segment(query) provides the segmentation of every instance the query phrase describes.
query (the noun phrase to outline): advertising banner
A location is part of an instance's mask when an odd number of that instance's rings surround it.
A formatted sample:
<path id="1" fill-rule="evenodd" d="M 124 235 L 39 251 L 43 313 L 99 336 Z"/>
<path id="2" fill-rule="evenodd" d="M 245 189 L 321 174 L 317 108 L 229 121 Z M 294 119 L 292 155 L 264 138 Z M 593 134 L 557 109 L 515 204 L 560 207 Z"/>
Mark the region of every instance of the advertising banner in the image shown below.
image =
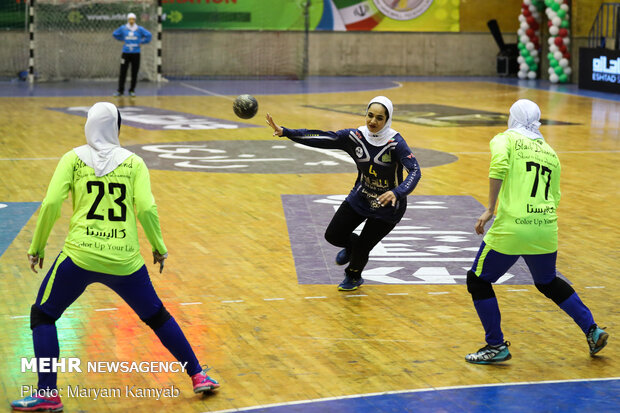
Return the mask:
<path id="1" fill-rule="evenodd" d="M 620 93 L 620 51 L 598 48 L 580 48 L 579 53 L 579 88 L 594 90 L 613 93 Z"/>
<path id="2" fill-rule="evenodd" d="M 459 15 L 460 0 L 311 0 L 308 9 L 308 22 L 309 30 L 326 31 L 412 31 L 459 32 Z M 305 0 L 163 0 L 164 20 L 163 29 L 255 30 L 295 30 L 300 31 L 305 29 Z"/>

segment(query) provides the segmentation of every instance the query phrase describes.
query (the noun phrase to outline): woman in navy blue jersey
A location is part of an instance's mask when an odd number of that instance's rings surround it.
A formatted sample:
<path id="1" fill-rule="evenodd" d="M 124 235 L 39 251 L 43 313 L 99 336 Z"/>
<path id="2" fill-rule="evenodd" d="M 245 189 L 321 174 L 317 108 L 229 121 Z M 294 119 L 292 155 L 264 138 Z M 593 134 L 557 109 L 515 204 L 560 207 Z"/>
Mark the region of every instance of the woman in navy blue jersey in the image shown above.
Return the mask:
<path id="1" fill-rule="evenodd" d="M 406 211 L 407 195 L 413 191 L 421 176 L 419 164 L 402 136 L 390 127 L 393 119 L 393 106 L 391 101 L 382 95 L 370 100 L 365 118 L 365 125 L 355 129 L 343 129 L 336 132 L 304 129 L 290 129 L 278 126 L 269 114 L 266 115 L 267 122 L 274 130 L 274 136 L 284 136 L 295 142 L 313 147 L 344 150 L 354 159 L 358 170 L 358 175 L 353 188 L 332 219 L 325 232 L 325 238 L 330 244 L 344 248 L 336 255 L 336 263 L 340 265 L 349 264 L 345 271 L 345 277 L 337 289 L 343 291 L 355 290 L 364 283 L 361 274 L 375 245 L 392 230 L 401 219 Z M 352 232 L 364 221 L 366 221 L 360 236 Z M 403 167 L 409 172 L 403 180 Z"/>

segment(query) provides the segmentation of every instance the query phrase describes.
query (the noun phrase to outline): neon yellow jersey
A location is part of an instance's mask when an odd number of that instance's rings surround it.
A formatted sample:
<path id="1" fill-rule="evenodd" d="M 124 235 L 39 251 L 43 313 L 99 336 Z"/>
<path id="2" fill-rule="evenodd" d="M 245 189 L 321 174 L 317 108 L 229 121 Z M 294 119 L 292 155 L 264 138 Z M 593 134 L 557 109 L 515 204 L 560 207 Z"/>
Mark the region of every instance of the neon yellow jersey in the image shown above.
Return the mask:
<path id="1" fill-rule="evenodd" d="M 490 143 L 492 157 L 490 167 L 489 177 L 502 180 L 497 215 L 495 220 L 484 238 L 484 242 L 493 249 L 503 254 L 516 255 L 547 254 L 557 251 L 557 209 L 560 199 L 560 183 L 561 165 L 556 153 L 543 139 L 531 139 L 513 131 L 506 131 L 495 136 Z"/>
<path id="2" fill-rule="evenodd" d="M 29 254 L 44 257 L 44 249 L 52 227 L 60 215 L 62 202 L 72 193 L 73 211 L 68 235 L 62 251 L 77 265 L 87 270 L 116 275 L 129 275 L 141 268 L 144 262 L 139 250 L 136 217 L 140 220 L 152 248 L 162 254 L 167 252 L 162 237 L 156 205 L 151 191 L 149 173 L 144 161 L 137 155 L 131 155 L 113 171 L 102 177 L 95 176 L 94 169 L 86 165 L 73 150 L 62 157 L 50 182 L 46 196 L 42 203 Z"/>

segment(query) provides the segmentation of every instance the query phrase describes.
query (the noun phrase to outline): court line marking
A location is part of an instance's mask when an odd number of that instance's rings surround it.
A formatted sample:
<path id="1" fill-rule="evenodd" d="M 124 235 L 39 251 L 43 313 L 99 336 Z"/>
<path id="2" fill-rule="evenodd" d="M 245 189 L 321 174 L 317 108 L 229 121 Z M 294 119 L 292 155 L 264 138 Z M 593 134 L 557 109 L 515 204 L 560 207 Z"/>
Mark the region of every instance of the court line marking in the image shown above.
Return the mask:
<path id="1" fill-rule="evenodd" d="M 591 289 L 603 289 L 607 287 L 603 286 L 587 286 L 584 288 Z"/>
<path id="2" fill-rule="evenodd" d="M 19 316 L 10 316 L 10 318 L 15 319 L 22 318 L 26 318 L 30 316 L 28 315 L 23 315 Z"/>
<path id="3" fill-rule="evenodd" d="M 235 303 L 244 302 L 244 300 L 225 300 L 221 301 L 221 303 Z"/>
<path id="4" fill-rule="evenodd" d="M 509 289 L 505 291 L 512 292 L 517 292 L 526 291 L 526 292 L 530 290 L 527 289 Z"/>
<path id="5" fill-rule="evenodd" d="M 202 92 L 209 95 L 217 97 L 221 97 L 234 102 L 234 98 L 228 97 L 230 96 L 223 95 L 195 86 L 182 82 L 181 81 L 180 85 L 188 88 Z"/>
<path id="6" fill-rule="evenodd" d="M 286 299 L 284 298 L 265 298 L 262 300 L 267 301 L 281 301 Z"/>
<path id="7" fill-rule="evenodd" d="M 370 338 L 366 339 L 362 338 L 356 338 L 320 337 L 311 337 L 295 336 L 291 336 L 288 338 L 297 339 L 310 340 L 341 341 L 362 341 L 367 342 L 371 341 L 378 342 L 394 342 L 413 343 L 418 342 L 414 340 L 396 339 L 374 339 Z"/>
<path id="8" fill-rule="evenodd" d="M 59 157 L 45 157 L 41 158 L 0 158 L 0 161 L 27 161 L 46 160 L 57 160 L 61 158 Z"/>
<path id="9" fill-rule="evenodd" d="M 350 295 L 352 294 L 348 295 L 345 295 L 345 298 L 354 297 L 362 297 L 367 296 L 369 295 L 363 294 Z"/>
<path id="10" fill-rule="evenodd" d="M 117 308 L 102 308 L 100 309 L 96 309 L 93 311 L 99 311 L 97 312 L 104 311 L 116 311 L 119 309 Z"/>
<path id="11" fill-rule="evenodd" d="M 473 385 L 450 386 L 442 387 L 434 387 L 423 389 L 418 389 L 402 390 L 381 392 L 340 396 L 315 399 L 302 400 L 289 402 L 260 405 L 249 407 L 211 411 L 210 413 L 226 413 L 255 410 L 274 407 L 289 406 L 347 399 L 373 397 L 377 396 L 438 391 L 479 388 L 492 387 L 521 386 L 527 385 L 550 384 L 588 382 L 620 380 L 620 377 L 610 377 L 608 378 L 580 379 L 554 380 L 550 381 L 535 381 L 504 383 L 497 383 Z"/>
<path id="12" fill-rule="evenodd" d="M 402 295 L 407 295 L 410 293 L 388 293 L 385 295 L 395 295 L 393 296 Z"/>
<path id="13" fill-rule="evenodd" d="M 308 297 L 304 297 L 304 299 L 324 299 L 328 297 L 325 296 L 306 296 Z"/>
<path id="14" fill-rule="evenodd" d="M 450 294 L 450 292 L 428 292 L 429 295 L 437 295 Z"/>
<path id="15" fill-rule="evenodd" d="M 189 302 L 185 303 L 181 303 L 179 304 L 183 306 L 188 305 L 199 305 L 204 303 L 201 302 Z"/>

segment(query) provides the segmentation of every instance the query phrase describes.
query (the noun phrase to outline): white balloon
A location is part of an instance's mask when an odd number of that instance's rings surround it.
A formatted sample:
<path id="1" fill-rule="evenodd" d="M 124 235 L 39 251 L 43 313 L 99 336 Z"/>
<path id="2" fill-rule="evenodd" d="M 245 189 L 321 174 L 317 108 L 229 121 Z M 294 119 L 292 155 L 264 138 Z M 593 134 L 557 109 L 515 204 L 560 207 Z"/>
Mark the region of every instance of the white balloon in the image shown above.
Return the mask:
<path id="1" fill-rule="evenodd" d="M 558 26 L 554 26 L 556 25 L 549 27 L 549 31 L 550 35 L 555 36 L 557 36 L 559 32 L 559 30 Z"/>
<path id="2" fill-rule="evenodd" d="M 549 47 L 550 52 L 554 53 L 555 56 L 555 52 L 559 51 L 559 49 L 557 45 L 553 44 Z"/>
<path id="3" fill-rule="evenodd" d="M 519 28 L 517 32 L 519 38 L 524 35 L 526 35 L 525 31 L 523 29 Z"/>
<path id="4" fill-rule="evenodd" d="M 540 22 L 540 14 L 537 10 L 536 12 L 532 12 L 531 14 L 534 18 L 535 20 Z"/>
<path id="5" fill-rule="evenodd" d="M 523 4 L 528 5 L 528 6 L 531 5 L 531 0 L 523 0 Z"/>
<path id="6" fill-rule="evenodd" d="M 556 3 L 561 5 L 562 4 L 564 0 L 555 0 Z"/>
<path id="7" fill-rule="evenodd" d="M 539 53 L 537 49 L 535 49 L 530 51 L 530 55 L 536 59 L 538 57 Z"/>
<path id="8" fill-rule="evenodd" d="M 537 13 L 537 9 L 535 5 L 531 4 L 529 5 L 529 9 L 532 14 L 533 15 L 536 11 Z"/>
<path id="9" fill-rule="evenodd" d="M 549 80 L 553 83 L 558 83 L 559 80 L 559 76 L 555 73 L 554 73 L 550 75 Z"/>
<path id="10" fill-rule="evenodd" d="M 563 58 L 563 56 L 562 52 L 558 50 L 553 53 L 555 59 L 559 61 L 559 60 Z M 557 46 L 556 47 L 557 49 Z"/>
<path id="11" fill-rule="evenodd" d="M 564 3 L 565 4 L 561 4 L 560 7 L 562 10 L 567 11 L 569 10 L 569 6 L 568 5 Z"/>
<path id="12" fill-rule="evenodd" d="M 524 21 L 525 22 L 521 22 L 520 27 L 521 29 L 525 31 L 526 30 L 529 28 L 529 24 L 528 23 Z"/>
<path id="13" fill-rule="evenodd" d="M 520 37 L 520 41 L 525 44 L 527 44 L 529 41 L 529 37 L 526 35 Z"/>
<path id="14" fill-rule="evenodd" d="M 570 66 L 568 66 L 564 68 L 564 72 L 567 76 L 571 74 L 572 72 L 572 70 Z"/>
<path id="15" fill-rule="evenodd" d="M 554 26 L 558 26 L 558 28 L 561 24 L 562 20 L 560 17 L 556 16 L 551 19 L 551 20 Z"/>
<path id="16" fill-rule="evenodd" d="M 534 50 L 535 48 L 535 44 L 534 46 L 533 42 L 530 41 L 526 43 L 526 48 L 530 51 Z"/>
<path id="17" fill-rule="evenodd" d="M 519 64 L 521 64 L 525 62 L 525 61 L 524 57 L 520 55 L 521 56 L 518 56 L 517 60 Z"/>
<path id="18" fill-rule="evenodd" d="M 567 37 L 563 37 L 562 40 L 563 38 L 563 43 L 567 46 L 569 45 L 570 41 L 571 40 Z"/>
<path id="19" fill-rule="evenodd" d="M 523 15 L 519 15 L 518 20 L 520 21 L 518 22 L 522 22 L 526 21 L 526 17 Z"/>
<path id="20" fill-rule="evenodd" d="M 555 73 L 554 68 L 550 67 L 549 66 L 548 73 L 549 75 L 553 75 L 551 74 Z"/>
<path id="21" fill-rule="evenodd" d="M 529 65 L 528 64 L 524 62 L 525 63 L 521 63 L 519 67 L 521 71 L 526 71 L 526 73 L 529 69 Z"/>
<path id="22" fill-rule="evenodd" d="M 518 74 L 518 78 L 521 79 L 525 79 L 527 76 L 527 72 L 523 71 L 519 71 Z"/>
<path id="23" fill-rule="evenodd" d="M 569 61 L 565 58 L 561 58 L 559 61 L 559 65 L 564 68 L 565 68 L 569 65 Z"/>
<path id="24" fill-rule="evenodd" d="M 527 75 L 528 78 L 531 79 L 536 79 L 537 75 L 538 74 L 534 71 L 529 71 Z"/>
<path id="25" fill-rule="evenodd" d="M 549 37 L 548 39 L 548 43 L 550 46 L 554 44 L 554 39 L 553 37 Z"/>

